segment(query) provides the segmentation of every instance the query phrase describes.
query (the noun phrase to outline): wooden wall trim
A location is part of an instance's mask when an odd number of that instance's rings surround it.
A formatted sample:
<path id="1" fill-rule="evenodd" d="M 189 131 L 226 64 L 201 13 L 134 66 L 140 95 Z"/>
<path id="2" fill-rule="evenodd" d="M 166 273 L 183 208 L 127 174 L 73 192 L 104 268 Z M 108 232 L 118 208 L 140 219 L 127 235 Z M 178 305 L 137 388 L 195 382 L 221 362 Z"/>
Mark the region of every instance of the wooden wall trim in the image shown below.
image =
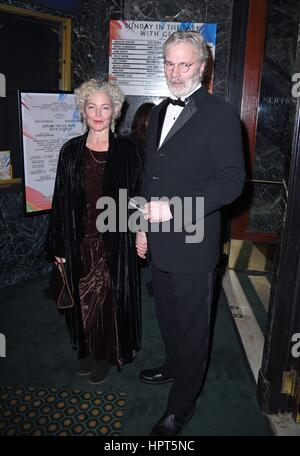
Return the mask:
<path id="1" fill-rule="evenodd" d="M 252 170 L 255 153 L 258 107 L 264 51 L 268 5 L 268 0 L 249 0 L 248 22 L 245 54 L 242 98 L 240 115 L 242 123 L 245 149 L 247 151 L 246 162 L 246 169 L 247 177 L 250 181 L 252 177 Z M 238 215 L 234 215 L 231 226 L 231 238 L 238 239 L 243 239 L 248 236 L 247 229 L 249 217 L 249 210 L 244 210 Z"/>
<path id="2" fill-rule="evenodd" d="M 268 244 L 277 244 L 277 234 L 272 232 L 249 232 L 249 231 L 242 235 L 238 239 L 245 240 L 254 242 L 258 242 Z"/>
<path id="3" fill-rule="evenodd" d="M 241 119 L 246 129 L 248 138 L 248 143 L 250 155 L 250 162 L 253 163 L 255 152 L 256 134 L 258 107 L 263 59 L 264 52 L 265 36 L 267 16 L 267 0 L 250 0 L 249 5 L 248 25 L 247 32 L 246 48 L 244 72 L 241 111 Z"/>

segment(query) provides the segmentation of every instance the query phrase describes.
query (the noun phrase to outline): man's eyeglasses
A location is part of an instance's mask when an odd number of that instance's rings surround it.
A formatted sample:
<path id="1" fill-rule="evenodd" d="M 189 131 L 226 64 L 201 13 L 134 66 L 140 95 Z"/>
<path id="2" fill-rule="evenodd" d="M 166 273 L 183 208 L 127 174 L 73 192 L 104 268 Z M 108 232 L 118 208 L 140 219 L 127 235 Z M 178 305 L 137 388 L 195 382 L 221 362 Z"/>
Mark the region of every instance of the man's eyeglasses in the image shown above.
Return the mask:
<path id="1" fill-rule="evenodd" d="M 198 59 L 193 62 L 189 64 L 185 63 L 180 63 L 177 65 L 180 72 L 185 73 L 188 71 L 193 64 L 200 60 L 201 59 Z M 164 65 L 166 71 L 171 71 L 175 68 L 176 64 L 166 61 L 165 60 Z"/>

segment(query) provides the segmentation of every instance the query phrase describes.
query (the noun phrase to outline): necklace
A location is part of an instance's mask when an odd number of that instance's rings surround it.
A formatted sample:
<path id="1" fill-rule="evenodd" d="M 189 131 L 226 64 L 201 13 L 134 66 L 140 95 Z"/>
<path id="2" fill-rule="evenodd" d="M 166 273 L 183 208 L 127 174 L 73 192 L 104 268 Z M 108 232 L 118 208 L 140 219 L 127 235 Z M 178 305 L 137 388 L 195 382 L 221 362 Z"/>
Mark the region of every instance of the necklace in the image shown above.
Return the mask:
<path id="1" fill-rule="evenodd" d="M 92 151 L 87 147 L 93 160 L 97 163 L 99 164 L 103 164 L 102 165 L 106 163 L 106 159 L 104 160 L 102 160 L 100 161 L 95 158 Z"/>

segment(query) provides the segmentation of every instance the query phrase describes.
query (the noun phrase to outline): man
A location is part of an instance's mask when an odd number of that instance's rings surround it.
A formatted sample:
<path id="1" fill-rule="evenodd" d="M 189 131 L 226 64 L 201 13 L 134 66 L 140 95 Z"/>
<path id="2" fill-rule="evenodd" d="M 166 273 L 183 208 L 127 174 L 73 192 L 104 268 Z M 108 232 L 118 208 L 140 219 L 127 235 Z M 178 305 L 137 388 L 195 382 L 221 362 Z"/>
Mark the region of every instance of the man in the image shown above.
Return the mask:
<path id="1" fill-rule="evenodd" d="M 144 257 L 149 243 L 152 261 L 153 288 L 158 322 L 166 349 L 166 361 L 162 366 L 140 372 L 140 381 L 150 384 L 173 383 L 168 399 L 166 411 L 151 431 L 151 435 L 171 436 L 180 434 L 193 414 L 197 397 L 203 385 L 207 356 L 209 332 L 209 324 L 215 269 L 219 260 L 220 242 L 220 209 L 237 198 L 242 191 L 244 179 L 240 122 L 233 108 L 221 100 L 209 94 L 201 84 L 201 79 L 208 56 L 207 47 L 199 33 L 190 31 L 177 31 L 163 45 L 165 76 L 172 98 L 165 100 L 153 109 L 149 122 L 146 149 L 146 161 L 141 194 L 147 201 L 144 210 L 145 218 L 150 222 L 148 241 L 145 233 L 137 232 L 136 243 L 138 255 Z M 191 201 L 190 210 L 186 211 L 187 217 L 183 218 L 183 232 L 175 232 L 176 215 L 169 201 L 152 201 L 166 196 L 169 200 L 176 196 L 183 202 L 187 196 Z M 202 218 L 196 210 L 199 197 L 204 197 L 204 236 L 201 242 L 187 242 L 187 235 L 190 231 L 191 224 L 200 223 Z M 169 232 L 158 232 L 157 227 L 163 228 L 167 223 L 171 225 Z"/>

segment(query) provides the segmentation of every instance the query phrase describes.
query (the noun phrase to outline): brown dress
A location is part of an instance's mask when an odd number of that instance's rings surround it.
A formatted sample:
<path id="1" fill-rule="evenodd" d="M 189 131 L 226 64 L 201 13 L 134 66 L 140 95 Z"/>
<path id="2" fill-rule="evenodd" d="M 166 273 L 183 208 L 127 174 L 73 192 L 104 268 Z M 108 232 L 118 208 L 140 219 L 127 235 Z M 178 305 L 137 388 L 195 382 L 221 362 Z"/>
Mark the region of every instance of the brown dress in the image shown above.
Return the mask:
<path id="1" fill-rule="evenodd" d="M 86 220 L 85 223 L 85 234 L 81 246 L 81 256 L 82 266 L 81 277 L 79 283 L 79 291 L 84 333 L 86 346 L 89 353 L 93 352 L 96 360 L 103 359 L 109 360 L 113 364 L 120 365 L 117 331 L 116 306 L 114 289 L 107 265 L 107 254 L 104 243 L 96 227 L 96 221 L 99 211 L 96 207 L 97 200 L 102 196 L 103 178 L 107 155 L 107 152 L 93 152 L 86 148 L 85 161 Z"/>

